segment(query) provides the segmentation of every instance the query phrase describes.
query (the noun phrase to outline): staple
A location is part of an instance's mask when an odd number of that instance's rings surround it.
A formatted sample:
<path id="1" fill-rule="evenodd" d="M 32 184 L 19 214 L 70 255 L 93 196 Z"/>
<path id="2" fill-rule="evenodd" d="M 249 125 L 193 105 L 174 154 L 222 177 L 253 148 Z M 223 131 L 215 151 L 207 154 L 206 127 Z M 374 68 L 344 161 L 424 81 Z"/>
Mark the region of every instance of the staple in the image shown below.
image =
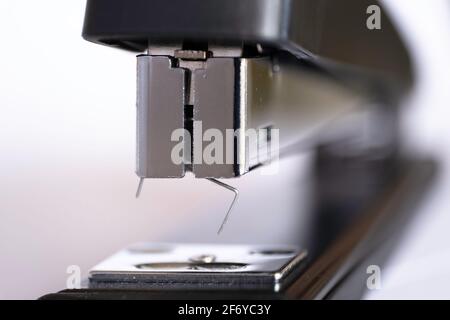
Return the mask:
<path id="1" fill-rule="evenodd" d="M 234 193 L 234 197 L 232 202 L 228 209 L 228 210 L 222 222 L 222 223 L 217 232 L 218 236 L 223 230 L 225 226 L 234 207 L 236 202 L 237 202 L 239 195 L 239 191 L 235 188 L 216 179 L 212 178 L 207 178 L 207 180 L 227 189 L 228 190 L 232 191 Z"/>
<path id="2" fill-rule="evenodd" d="M 143 185 L 145 178 L 140 178 L 138 186 L 136 193 L 136 198 L 139 198 L 140 195 L 142 190 Z"/>

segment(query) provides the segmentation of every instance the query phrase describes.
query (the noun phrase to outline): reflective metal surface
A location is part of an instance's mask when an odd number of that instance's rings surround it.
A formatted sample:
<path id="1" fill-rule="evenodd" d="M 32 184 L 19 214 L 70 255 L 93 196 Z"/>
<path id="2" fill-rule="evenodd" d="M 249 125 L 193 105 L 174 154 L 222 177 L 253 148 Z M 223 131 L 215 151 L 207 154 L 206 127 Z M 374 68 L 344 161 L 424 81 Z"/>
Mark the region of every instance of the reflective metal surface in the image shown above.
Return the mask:
<path id="1" fill-rule="evenodd" d="M 137 83 L 138 87 L 137 106 L 137 139 L 136 172 L 139 177 L 168 178 L 183 177 L 185 172 L 183 164 L 174 164 L 171 158 L 171 152 L 176 143 L 170 139 L 173 131 L 184 126 L 184 70 L 172 68 L 169 57 L 138 56 L 138 76 Z"/>
<path id="2" fill-rule="evenodd" d="M 392 136 L 396 133 L 385 120 L 393 115 L 380 116 L 387 112 L 380 109 L 369 90 L 356 91 L 344 83 L 312 71 L 294 59 L 295 66 L 286 55 L 256 58 L 211 58 L 201 60 L 208 55 L 199 51 L 178 51 L 178 55 L 190 59 L 161 56 L 138 56 L 138 102 L 137 173 L 140 178 L 166 178 L 183 177 L 185 172 L 192 171 L 197 178 L 231 178 L 243 175 L 281 153 L 302 151 L 320 143 L 326 143 L 346 139 L 359 139 L 358 144 L 352 143 L 359 151 L 375 145 L 382 149 L 384 143 L 393 141 Z M 205 154 L 217 135 L 223 138 L 218 146 L 221 154 L 211 162 L 206 161 Z M 181 152 L 174 148 L 183 139 L 182 161 L 173 163 L 172 152 Z M 372 133 L 367 131 L 367 123 L 374 123 Z M 377 122 L 383 122 L 384 130 L 378 130 Z M 172 134 L 177 130 L 183 130 L 182 136 Z M 266 135 L 261 135 L 260 129 L 266 130 Z"/>
<path id="3" fill-rule="evenodd" d="M 307 256 L 306 251 L 293 246 L 266 246 L 191 244 L 139 244 L 116 254 L 93 268 L 90 272 L 89 288 L 158 288 L 162 286 L 166 289 L 262 289 L 278 291 L 300 272 Z M 160 245 L 163 250 L 158 250 Z"/>
<path id="4" fill-rule="evenodd" d="M 201 141 L 197 141 L 198 136 L 194 133 L 193 150 L 193 172 L 197 178 L 230 178 L 241 175 L 248 171 L 248 163 L 244 160 L 239 163 L 237 161 L 242 151 L 241 145 L 245 145 L 245 139 L 241 139 L 236 142 L 238 145 L 230 149 L 225 148 L 222 163 L 216 164 L 209 164 L 204 161 L 204 148 L 211 142 L 203 141 L 203 134 L 209 130 L 212 133 L 220 133 L 223 138 L 227 136 L 226 130 L 245 129 L 246 106 L 239 103 L 239 98 L 242 94 L 237 77 L 243 63 L 241 59 L 225 58 L 214 58 L 206 60 L 206 68 L 202 70 L 196 70 L 193 75 L 194 97 L 194 131 L 202 132 Z M 231 164 L 224 160 L 231 153 Z"/>

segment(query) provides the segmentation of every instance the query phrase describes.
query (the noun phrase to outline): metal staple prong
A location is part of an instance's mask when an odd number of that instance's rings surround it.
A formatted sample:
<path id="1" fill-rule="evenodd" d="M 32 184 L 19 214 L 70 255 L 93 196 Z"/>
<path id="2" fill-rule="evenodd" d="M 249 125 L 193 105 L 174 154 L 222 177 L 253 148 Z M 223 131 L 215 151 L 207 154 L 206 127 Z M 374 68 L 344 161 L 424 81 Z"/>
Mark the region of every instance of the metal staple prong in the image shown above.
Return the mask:
<path id="1" fill-rule="evenodd" d="M 138 186 L 136 193 L 136 198 L 140 198 L 139 197 L 141 193 L 144 181 L 145 178 L 140 178 Z"/>
<path id="2" fill-rule="evenodd" d="M 210 181 L 233 192 L 235 195 L 233 200 L 227 212 L 219 229 L 218 230 L 217 234 L 220 234 L 223 230 L 223 229 L 226 224 L 238 198 L 239 197 L 239 193 L 237 189 L 216 179 L 212 178 L 208 178 L 206 179 Z"/>

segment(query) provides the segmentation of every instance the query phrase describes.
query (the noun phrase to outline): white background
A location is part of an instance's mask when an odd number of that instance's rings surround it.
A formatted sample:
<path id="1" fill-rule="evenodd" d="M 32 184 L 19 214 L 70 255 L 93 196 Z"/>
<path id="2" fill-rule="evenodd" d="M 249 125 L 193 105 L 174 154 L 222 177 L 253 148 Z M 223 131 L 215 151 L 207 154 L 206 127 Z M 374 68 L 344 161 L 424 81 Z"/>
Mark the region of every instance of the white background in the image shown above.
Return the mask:
<path id="1" fill-rule="evenodd" d="M 80 38 L 84 12 L 84 2 L 48 0 L 1 0 L 0 5 L 0 174 L 0 298 L 33 298 L 65 287 L 66 267 L 73 264 L 80 265 L 84 273 L 97 262 L 125 245 L 142 240 L 200 241 L 216 232 L 205 225 L 219 225 L 222 215 L 205 214 L 204 203 L 208 201 L 208 212 L 223 212 L 229 200 L 223 192 L 203 181 L 160 181 L 146 183 L 142 199 L 136 201 L 133 197 L 137 182 L 134 174 L 135 60 L 133 54 L 88 43 Z M 389 267 L 382 271 L 382 290 L 370 293 L 367 298 L 449 298 L 450 271 L 450 176 L 448 172 L 450 153 L 448 142 L 450 138 L 450 4 L 444 0 L 391 0 L 386 2 L 392 9 L 414 55 L 419 80 L 405 115 L 405 135 L 411 145 L 440 159 L 442 167 L 435 189 L 425 203 Z M 283 230 L 285 220 L 275 216 L 253 218 L 249 215 L 245 221 L 257 221 L 257 228 L 250 223 L 232 228 L 239 233 L 254 227 L 255 241 L 288 242 L 281 234 L 268 234 L 274 222 Z M 233 241 L 235 234 L 224 234 L 223 241 Z M 284 188 L 285 183 L 281 177 L 277 183 Z M 258 195 L 258 185 L 254 184 L 254 192 Z"/>

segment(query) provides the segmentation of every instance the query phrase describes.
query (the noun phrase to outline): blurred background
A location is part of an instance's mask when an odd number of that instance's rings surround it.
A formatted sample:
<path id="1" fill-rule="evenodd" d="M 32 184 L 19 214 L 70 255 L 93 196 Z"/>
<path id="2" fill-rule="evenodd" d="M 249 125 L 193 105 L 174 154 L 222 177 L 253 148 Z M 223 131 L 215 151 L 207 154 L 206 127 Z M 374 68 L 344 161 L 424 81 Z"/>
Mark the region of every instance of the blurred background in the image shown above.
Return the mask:
<path id="1" fill-rule="evenodd" d="M 34 299 L 44 294 L 64 289 L 69 265 L 79 265 L 86 277 L 89 268 L 124 246 L 140 241 L 200 242 L 207 241 L 260 243 L 289 243 L 294 241 L 288 230 L 296 218 L 286 215 L 291 211 L 283 207 L 283 195 L 267 204 L 274 207 L 274 215 L 261 216 L 251 210 L 252 204 L 265 196 L 265 191 L 254 177 L 246 177 L 238 183 L 239 187 L 252 192 L 243 194 L 240 204 L 239 217 L 233 215 L 229 227 L 220 238 L 214 236 L 232 195 L 204 181 L 188 178 L 178 181 L 162 180 L 146 182 L 141 198 L 137 201 L 134 196 L 138 180 L 134 173 L 135 133 L 135 58 L 133 54 L 88 43 L 81 38 L 85 1 L 30 0 L 1 0 L 0 5 L 0 34 L 2 41 L 0 58 L 0 299 Z M 417 79 L 414 91 L 405 103 L 403 122 L 404 136 L 409 148 L 435 157 L 441 164 L 438 180 L 403 238 L 400 246 L 382 273 L 382 289 L 368 293 L 367 299 L 426 298 L 450 298 L 450 153 L 449 143 L 450 135 L 450 0 L 387 0 L 383 1 L 391 11 L 412 53 Z M 293 162 L 309 162 L 309 154 L 283 162 L 280 175 L 274 181 L 274 187 L 286 188 L 285 198 L 292 192 L 302 191 L 287 187 L 299 181 L 292 181 Z M 247 230 L 252 230 L 252 238 L 248 236 Z"/>

